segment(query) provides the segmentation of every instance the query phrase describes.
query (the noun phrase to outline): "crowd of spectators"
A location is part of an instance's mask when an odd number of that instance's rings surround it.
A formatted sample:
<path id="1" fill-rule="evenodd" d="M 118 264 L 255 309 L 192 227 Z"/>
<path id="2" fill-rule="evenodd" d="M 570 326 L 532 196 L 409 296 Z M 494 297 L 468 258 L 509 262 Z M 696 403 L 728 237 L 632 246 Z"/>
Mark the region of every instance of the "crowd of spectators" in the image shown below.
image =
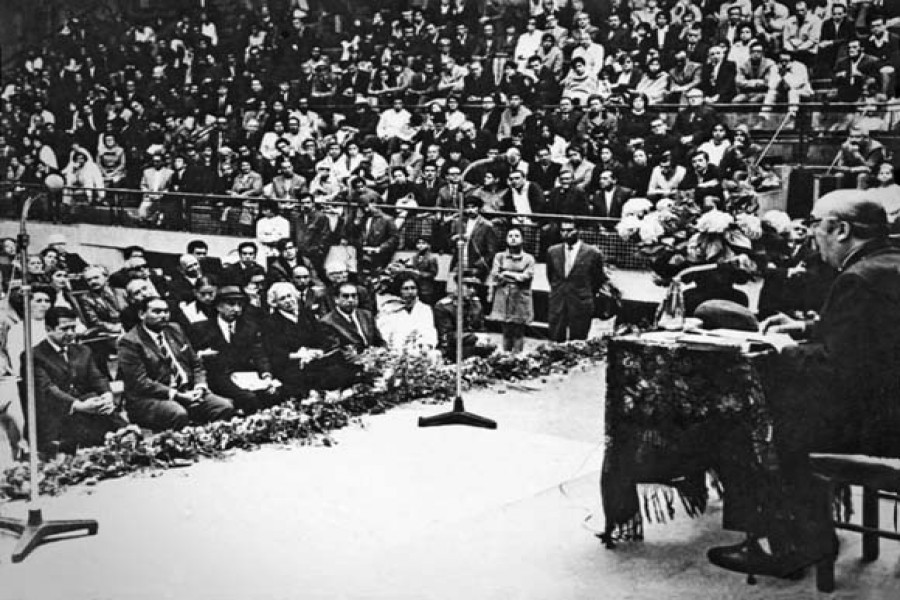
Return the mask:
<path id="1" fill-rule="evenodd" d="M 841 100 L 896 97 L 900 47 L 889 3 L 853 0 L 850 5 L 834 0 L 760 1 L 681 0 L 481 2 L 468 0 L 378 4 L 371 16 L 308 13 L 299 7 L 278 15 L 263 7 L 226 24 L 211 14 L 187 11 L 170 22 L 158 17 L 110 33 L 86 19 L 70 17 L 56 35 L 32 52 L 3 89 L 0 122 L 0 166 L 7 182 L 40 183 L 49 172 L 61 173 L 70 188 L 46 208 L 48 218 L 65 219 L 81 203 L 129 205 L 136 220 L 151 226 L 183 227 L 191 205 L 211 206 L 240 233 L 250 233 L 259 214 L 254 199 L 269 198 L 291 207 L 307 192 L 318 202 L 367 199 L 397 206 L 454 208 L 470 193 L 483 198 L 486 210 L 618 217 L 621 203 L 610 204 L 609 186 L 617 186 L 636 196 L 668 197 L 714 179 L 712 194 L 725 195 L 745 179 L 758 186 L 768 179 L 749 136 L 730 129 L 716 103 L 787 103 L 791 110 L 813 94 L 811 77 L 831 77 Z M 345 237 L 346 210 L 329 208 L 329 242 Z M 141 196 L 107 193 L 109 188 L 141 189 Z M 519 193 L 516 171 L 528 182 L 527 193 Z M 657 113 L 659 103 L 675 104 L 673 112 Z M 573 178 L 559 195 L 561 172 Z M 222 195 L 213 201 L 180 193 Z"/>

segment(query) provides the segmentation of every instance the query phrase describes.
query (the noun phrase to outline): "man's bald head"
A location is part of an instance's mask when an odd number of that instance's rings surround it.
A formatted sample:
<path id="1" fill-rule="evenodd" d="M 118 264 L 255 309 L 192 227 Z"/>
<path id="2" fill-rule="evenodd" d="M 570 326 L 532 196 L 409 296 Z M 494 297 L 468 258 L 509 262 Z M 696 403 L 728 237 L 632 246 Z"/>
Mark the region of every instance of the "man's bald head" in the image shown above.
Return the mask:
<path id="1" fill-rule="evenodd" d="M 827 263 L 837 268 L 841 267 L 846 257 L 857 247 L 873 239 L 884 238 L 888 235 L 888 222 L 886 213 L 882 205 L 871 197 L 871 193 L 863 190 L 838 190 L 821 197 L 815 204 L 812 214 L 815 225 L 813 230 L 820 253 Z"/>
<path id="2" fill-rule="evenodd" d="M 182 271 L 184 273 L 189 277 L 197 277 L 201 275 L 200 270 L 200 266 L 198 258 L 192 254 L 182 254 L 179 259 L 179 264 Z"/>

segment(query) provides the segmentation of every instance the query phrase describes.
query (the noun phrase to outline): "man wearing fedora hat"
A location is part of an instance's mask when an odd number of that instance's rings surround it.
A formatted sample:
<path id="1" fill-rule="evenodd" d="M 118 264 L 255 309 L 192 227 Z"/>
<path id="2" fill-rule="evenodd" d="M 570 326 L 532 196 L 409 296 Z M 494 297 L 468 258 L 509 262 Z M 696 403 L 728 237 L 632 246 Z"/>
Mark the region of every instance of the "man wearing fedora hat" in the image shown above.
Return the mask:
<path id="1" fill-rule="evenodd" d="M 246 297 L 237 285 L 226 285 L 219 288 L 215 301 L 217 318 L 196 324 L 194 332 L 195 346 L 208 374 L 207 381 L 211 391 L 233 400 L 236 410 L 245 414 L 253 413 L 265 406 L 271 405 L 280 399 L 280 383 L 273 377 L 271 363 L 264 349 L 261 330 L 258 324 L 245 317 L 243 313 Z M 260 389 L 247 389 L 235 383 L 231 376 L 239 372 L 252 372 L 259 376 Z"/>

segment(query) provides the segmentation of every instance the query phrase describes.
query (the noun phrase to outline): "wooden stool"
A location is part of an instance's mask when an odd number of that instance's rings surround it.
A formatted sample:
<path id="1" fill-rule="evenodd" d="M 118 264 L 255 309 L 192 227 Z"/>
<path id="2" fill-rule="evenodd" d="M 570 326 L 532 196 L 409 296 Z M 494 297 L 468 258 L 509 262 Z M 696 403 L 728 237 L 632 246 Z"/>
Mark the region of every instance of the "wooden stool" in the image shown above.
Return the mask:
<path id="1" fill-rule="evenodd" d="M 900 541 L 900 532 L 879 529 L 879 499 L 900 500 L 900 459 L 881 458 L 863 455 L 827 454 L 810 454 L 810 460 L 814 474 L 832 484 L 829 489 L 829 506 L 833 503 L 835 485 L 857 485 L 863 487 L 862 514 L 862 525 L 835 521 L 834 528 L 862 533 L 862 560 L 868 562 L 877 560 L 879 553 L 879 537 Z M 834 559 L 821 562 L 817 567 L 816 578 L 817 590 L 824 592 L 831 592 L 835 589 L 834 572 Z"/>

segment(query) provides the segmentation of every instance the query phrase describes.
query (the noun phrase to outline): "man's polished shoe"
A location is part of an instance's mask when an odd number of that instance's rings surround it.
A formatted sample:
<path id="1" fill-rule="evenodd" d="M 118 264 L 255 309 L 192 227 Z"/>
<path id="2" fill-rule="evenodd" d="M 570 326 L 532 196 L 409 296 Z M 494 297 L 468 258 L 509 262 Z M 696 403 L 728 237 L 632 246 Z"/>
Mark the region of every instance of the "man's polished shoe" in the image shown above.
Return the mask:
<path id="1" fill-rule="evenodd" d="M 708 560 L 713 564 L 727 570 L 752 575 L 763 575 L 786 579 L 797 579 L 802 577 L 806 568 L 815 564 L 829 557 L 828 553 L 821 553 L 817 556 L 799 552 L 780 554 L 773 554 L 765 551 L 756 539 L 750 539 L 740 544 L 711 548 L 707 553 Z M 838 544 L 836 536 L 833 542 L 832 556 L 837 556 Z"/>

